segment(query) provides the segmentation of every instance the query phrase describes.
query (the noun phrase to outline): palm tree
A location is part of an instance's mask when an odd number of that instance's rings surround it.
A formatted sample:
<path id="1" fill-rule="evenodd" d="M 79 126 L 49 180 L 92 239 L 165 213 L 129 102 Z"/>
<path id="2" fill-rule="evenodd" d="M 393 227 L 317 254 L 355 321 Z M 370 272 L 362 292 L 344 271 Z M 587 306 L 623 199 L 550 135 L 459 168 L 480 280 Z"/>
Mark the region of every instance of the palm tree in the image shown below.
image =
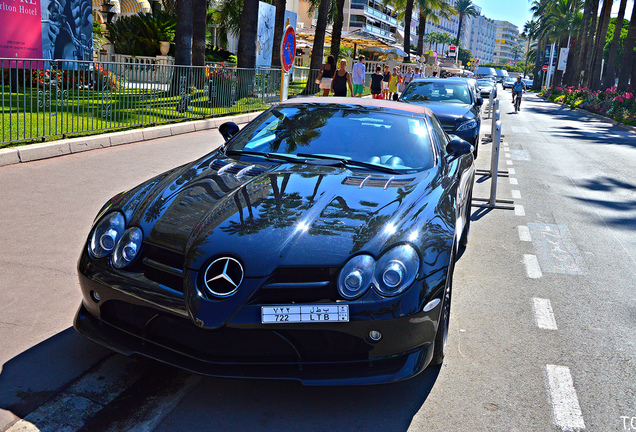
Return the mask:
<path id="1" fill-rule="evenodd" d="M 567 85 L 576 85 L 580 84 L 581 71 L 584 70 L 584 65 L 588 65 L 588 53 L 591 49 L 591 45 L 594 35 L 594 24 L 598 8 L 599 0 L 585 0 L 583 16 L 576 41 L 577 45 L 572 54 L 572 58 L 568 57 L 568 67 L 564 76 L 564 80 Z"/>
<path id="2" fill-rule="evenodd" d="M 447 33 L 440 33 L 439 36 L 439 40 L 441 44 L 442 42 L 442 49 L 441 51 L 444 56 L 445 50 L 445 45 L 447 44 L 450 46 L 453 42 L 453 40 L 451 36 Z"/>
<path id="3" fill-rule="evenodd" d="M 315 81 L 318 71 L 323 63 L 324 46 L 325 36 L 329 12 L 331 4 L 331 0 L 321 0 L 319 6 L 312 52 L 310 62 L 310 71 L 305 90 L 302 92 L 308 94 L 313 94 L 318 90 Z"/>
<path id="4" fill-rule="evenodd" d="M 604 47 L 606 42 L 606 37 L 608 29 L 610 18 L 611 9 L 613 4 L 613 0 L 604 0 L 600 18 L 598 23 L 591 65 L 591 76 L 588 77 L 589 87 L 595 90 L 600 88 L 600 81 L 601 67 Z"/>
<path id="5" fill-rule="evenodd" d="M 177 3 L 177 22 L 175 32 L 175 65 L 191 65 L 192 57 L 192 28 L 193 6 L 193 0 L 179 0 Z"/>
<path id="6" fill-rule="evenodd" d="M 274 36 L 273 40 L 272 61 L 272 67 L 280 67 L 280 53 L 278 47 L 280 47 L 285 24 L 284 19 L 285 12 L 286 6 L 286 0 L 275 0 L 274 3 L 276 8 L 275 17 Z"/>
<path id="7" fill-rule="evenodd" d="M 193 0 L 192 34 L 192 65 L 197 66 L 205 66 L 205 51 L 207 27 L 207 0 Z"/>
<path id="8" fill-rule="evenodd" d="M 417 49 L 416 53 L 420 57 L 423 53 L 423 46 L 425 41 L 427 20 L 431 20 L 435 24 L 439 24 L 441 18 L 450 20 L 451 16 L 456 14 L 455 9 L 448 3 L 442 0 L 416 0 L 419 11 L 418 40 Z"/>
<path id="9" fill-rule="evenodd" d="M 410 50 L 411 28 L 412 15 L 414 4 L 414 0 L 383 0 L 383 6 L 391 5 L 396 12 L 398 21 L 404 21 L 404 51 L 407 53 L 406 60 L 410 62 Z"/>
<path id="10" fill-rule="evenodd" d="M 628 89 L 628 83 L 631 74 L 631 84 L 629 87 L 632 91 L 636 85 L 636 68 L 633 63 L 636 61 L 636 56 L 633 49 L 629 49 L 629 47 L 634 47 L 636 40 L 636 5 L 632 11 L 630 22 L 626 39 L 624 43 L 625 49 L 622 61 L 622 67 L 620 68 L 619 75 L 618 90 L 625 91 Z"/>
<path id="11" fill-rule="evenodd" d="M 240 27 L 237 58 L 237 68 L 255 69 L 256 64 L 256 44 L 258 20 L 258 10 L 259 4 L 258 0 L 244 0 L 240 23 Z"/>
<path id="12" fill-rule="evenodd" d="M 333 55 L 336 60 L 340 57 L 340 50 L 342 30 L 344 19 L 344 0 L 335 0 L 336 9 L 335 12 L 332 29 L 331 48 L 330 54 Z"/>
<path id="13" fill-rule="evenodd" d="M 522 45 L 518 44 L 515 44 L 512 48 L 512 54 L 514 55 L 513 62 L 515 65 L 518 61 L 518 58 L 522 56 L 523 52 L 523 48 Z"/>
<path id="14" fill-rule="evenodd" d="M 616 59 L 620 38 L 627 2 L 627 0 L 621 0 L 617 20 L 616 18 L 615 29 L 610 50 L 606 73 L 604 81 L 604 86 L 606 89 L 615 85 L 616 77 L 615 67 Z"/>
<path id="15" fill-rule="evenodd" d="M 459 17 L 459 24 L 458 29 L 457 36 L 455 40 L 455 45 L 459 45 L 459 41 L 462 28 L 463 20 L 464 16 L 474 17 L 480 15 L 471 0 L 457 0 L 455 5 L 455 9 Z"/>
<path id="16" fill-rule="evenodd" d="M 537 36 L 539 30 L 538 26 L 538 22 L 533 19 L 528 21 L 524 24 L 524 28 L 521 36 L 527 40 L 526 55 L 525 63 L 524 68 L 524 79 L 527 75 L 529 63 L 530 59 L 531 41 L 535 40 Z"/>

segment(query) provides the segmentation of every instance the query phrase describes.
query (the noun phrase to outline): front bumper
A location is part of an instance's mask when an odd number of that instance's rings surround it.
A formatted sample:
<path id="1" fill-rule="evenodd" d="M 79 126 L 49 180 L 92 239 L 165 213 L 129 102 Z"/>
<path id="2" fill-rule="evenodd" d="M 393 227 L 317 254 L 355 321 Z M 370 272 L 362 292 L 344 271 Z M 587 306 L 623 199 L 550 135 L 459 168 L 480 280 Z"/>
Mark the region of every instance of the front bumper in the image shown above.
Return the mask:
<path id="1" fill-rule="evenodd" d="M 415 287 L 409 288 L 410 295 L 394 299 L 394 309 L 387 311 L 386 304 L 360 301 L 348 302 L 350 311 L 350 323 L 288 324 L 260 324 L 260 305 L 246 304 L 224 326 L 208 330 L 195 325 L 179 295 L 158 295 L 150 286 L 145 294 L 138 284 L 133 290 L 130 283 L 94 266 L 80 266 L 79 276 L 83 299 L 74 321 L 74 328 L 86 338 L 127 356 L 142 356 L 205 375 L 220 377 L 297 380 L 306 385 L 352 385 L 390 383 L 413 377 L 425 369 L 431 360 L 440 311 L 439 305 L 429 312 L 421 312 L 423 303 L 441 294 L 444 278 L 438 275 L 426 281 L 435 287 L 425 295 Z M 417 302 L 417 313 L 403 313 L 405 303 Z M 375 343 L 367 337 L 372 329 L 381 332 L 382 338 Z M 95 301 L 94 292 L 99 293 L 99 302 Z"/>

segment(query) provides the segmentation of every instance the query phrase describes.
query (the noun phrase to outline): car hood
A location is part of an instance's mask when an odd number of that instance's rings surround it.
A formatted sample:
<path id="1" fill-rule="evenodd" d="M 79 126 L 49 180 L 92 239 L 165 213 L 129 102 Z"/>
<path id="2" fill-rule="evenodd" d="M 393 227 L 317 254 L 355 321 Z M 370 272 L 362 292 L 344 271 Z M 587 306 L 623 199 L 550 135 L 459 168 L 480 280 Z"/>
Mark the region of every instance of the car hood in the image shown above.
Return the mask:
<path id="1" fill-rule="evenodd" d="M 144 199 L 138 199 L 139 192 L 131 195 L 138 203 L 129 223 L 142 227 L 145 242 L 183 254 L 186 268 L 198 271 L 211 259 L 218 256 L 236 256 L 245 262 L 245 277 L 261 277 L 269 275 L 280 265 L 310 265 L 341 266 L 351 254 L 364 251 L 376 256 L 387 246 L 404 239 L 414 232 L 424 233 L 434 223 L 436 231 L 453 231 L 448 226 L 454 218 L 440 213 L 443 190 L 439 168 L 407 175 L 394 175 L 364 171 L 356 172 L 346 168 L 300 164 L 255 164 L 250 171 L 239 174 L 240 170 L 252 164 L 225 158 L 220 152 L 173 171 L 163 178 L 140 186 L 136 190 L 150 189 Z M 225 168 L 219 176 L 218 169 L 232 162 L 238 162 L 230 169 Z M 416 234 L 412 239 L 416 244 L 425 240 Z M 422 200 L 435 203 L 434 207 L 421 204 Z"/>
<path id="2" fill-rule="evenodd" d="M 408 102 L 411 103 L 417 103 L 425 106 L 431 109 L 443 125 L 454 125 L 460 120 L 475 117 L 471 110 L 471 106 L 462 104 L 449 104 L 433 102 L 419 103 L 421 102 Z"/>

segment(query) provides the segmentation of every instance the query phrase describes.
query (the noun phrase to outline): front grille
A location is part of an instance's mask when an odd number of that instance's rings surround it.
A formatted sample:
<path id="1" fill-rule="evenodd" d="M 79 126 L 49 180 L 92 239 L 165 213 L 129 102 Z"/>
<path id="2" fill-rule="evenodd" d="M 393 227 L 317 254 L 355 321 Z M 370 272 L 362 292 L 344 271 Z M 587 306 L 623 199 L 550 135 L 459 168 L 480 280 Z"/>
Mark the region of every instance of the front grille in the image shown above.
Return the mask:
<path id="1" fill-rule="evenodd" d="M 331 302 L 342 299 L 337 290 L 337 277 L 340 269 L 336 267 L 279 267 L 264 285 L 259 289 L 251 300 L 251 304 L 281 304 Z"/>
<path id="2" fill-rule="evenodd" d="M 183 272 L 185 261 L 185 256 L 181 253 L 146 243 L 144 243 L 141 256 L 141 270 L 144 272 L 144 276 L 148 279 L 168 287 L 179 292 L 183 292 Z"/>

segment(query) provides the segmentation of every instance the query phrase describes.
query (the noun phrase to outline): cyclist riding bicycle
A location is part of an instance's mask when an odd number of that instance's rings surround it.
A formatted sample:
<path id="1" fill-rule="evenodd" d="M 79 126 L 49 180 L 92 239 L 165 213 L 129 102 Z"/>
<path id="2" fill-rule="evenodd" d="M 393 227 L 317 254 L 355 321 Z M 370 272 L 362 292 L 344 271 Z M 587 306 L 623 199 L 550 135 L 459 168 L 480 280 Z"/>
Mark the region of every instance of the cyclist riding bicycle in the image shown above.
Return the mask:
<path id="1" fill-rule="evenodd" d="M 512 98 L 513 105 L 515 102 L 515 97 L 516 95 L 519 99 L 518 106 L 519 111 L 520 107 L 522 96 L 523 91 L 526 90 L 526 85 L 522 81 L 521 75 L 517 76 L 517 81 L 513 84 L 512 91 Z"/>

